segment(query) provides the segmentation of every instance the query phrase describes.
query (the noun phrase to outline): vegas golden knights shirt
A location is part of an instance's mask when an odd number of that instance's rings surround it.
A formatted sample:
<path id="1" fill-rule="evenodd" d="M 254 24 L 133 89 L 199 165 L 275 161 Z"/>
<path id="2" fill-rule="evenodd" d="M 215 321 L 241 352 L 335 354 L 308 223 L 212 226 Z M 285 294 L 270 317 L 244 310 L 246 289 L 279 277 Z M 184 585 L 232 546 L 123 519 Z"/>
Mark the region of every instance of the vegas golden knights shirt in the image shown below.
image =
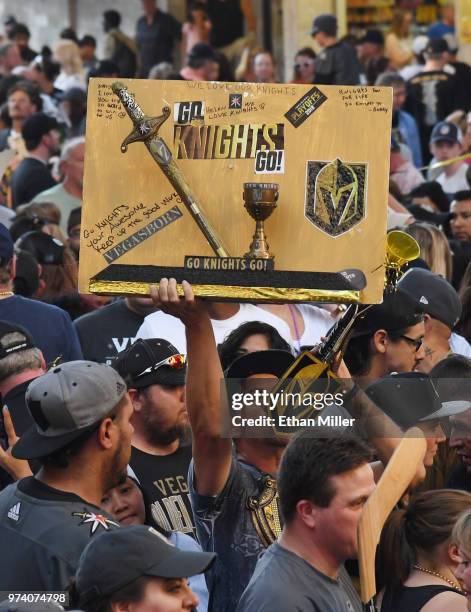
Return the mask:
<path id="1" fill-rule="evenodd" d="M 163 530 L 169 532 L 182 532 L 196 538 L 196 532 L 190 500 L 187 478 L 190 462 L 192 458 L 192 446 L 180 445 L 176 452 L 165 456 L 148 454 L 132 446 L 132 452 L 130 465 L 138 479 L 144 494 L 148 513 Z"/>
<path id="2" fill-rule="evenodd" d="M 9 591 L 61 591 L 66 589 L 75 574 L 79 558 L 83 550 L 93 536 L 107 530 L 120 527 L 108 514 L 74 494 L 53 489 L 33 477 L 29 477 L 9 486 L 0 493 L 0 541 L 3 554 L 0 557 L 0 590 Z"/>

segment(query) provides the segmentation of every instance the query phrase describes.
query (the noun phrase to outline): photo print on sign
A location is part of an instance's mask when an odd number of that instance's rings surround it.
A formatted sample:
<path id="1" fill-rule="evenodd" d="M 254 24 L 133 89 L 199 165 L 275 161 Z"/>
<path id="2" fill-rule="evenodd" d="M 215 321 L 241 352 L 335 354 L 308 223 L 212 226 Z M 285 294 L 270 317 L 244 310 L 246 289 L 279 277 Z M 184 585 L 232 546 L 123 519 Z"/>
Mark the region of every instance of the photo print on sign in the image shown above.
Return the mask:
<path id="1" fill-rule="evenodd" d="M 305 217 L 316 226 L 330 236 L 336 237 L 348 231 L 357 225 L 365 218 L 366 208 L 367 180 L 367 163 L 343 162 L 338 158 L 330 162 L 322 161 L 307 161 L 307 177 L 305 211 Z"/>

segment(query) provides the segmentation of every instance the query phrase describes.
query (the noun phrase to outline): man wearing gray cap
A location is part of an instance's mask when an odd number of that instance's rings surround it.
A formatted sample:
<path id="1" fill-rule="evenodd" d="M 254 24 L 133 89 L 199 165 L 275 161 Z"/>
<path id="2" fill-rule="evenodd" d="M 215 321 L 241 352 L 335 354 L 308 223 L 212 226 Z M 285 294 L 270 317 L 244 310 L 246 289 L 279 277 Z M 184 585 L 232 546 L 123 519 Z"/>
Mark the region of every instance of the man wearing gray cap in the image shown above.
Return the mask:
<path id="1" fill-rule="evenodd" d="M 468 342 L 461 336 L 451 332 L 461 317 L 462 307 L 460 299 L 456 291 L 451 284 L 439 275 L 426 269 L 413 268 L 406 273 L 399 282 L 399 288 L 413 298 L 425 313 L 424 320 L 425 328 L 424 349 L 425 355 L 423 360 L 417 365 L 417 370 L 427 373 L 439 362 L 451 354 L 461 354 L 467 357 L 471 357 L 471 348 Z"/>
<path id="2" fill-rule="evenodd" d="M 81 553 L 93 535 L 119 526 L 99 506 L 104 493 L 125 478 L 133 429 L 130 423 L 132 407 L 124 382 L 117 372 L 107 365 L 84 361 L 73 361 L 57 367 L 36 379 L 29 385 L 26 395 L 26 402 L 34 423 L 12 448 L 12 455 L 18 459 L 37 459 L 42 467 L 34 477 L 25 478 L 0 493 L 0 541 L 9 554 L 0 556 L 1 587 L 5 590 L 64 590 L 73 576 Z"/>
<path id="3" fill-rule="evenodd" d="M 361 68 L 355 50 L 343 42 L 338 41 L 337 36 L 337 20 L 335 16 L 331 14 L 320 14 L 314 19 L 311 32 L 311 35 L 322 48 L 321 53 L 315 58 L 315 82 L 321 84 L 344 85 L 355 85 L 360 83 L 360 78 Z"/>

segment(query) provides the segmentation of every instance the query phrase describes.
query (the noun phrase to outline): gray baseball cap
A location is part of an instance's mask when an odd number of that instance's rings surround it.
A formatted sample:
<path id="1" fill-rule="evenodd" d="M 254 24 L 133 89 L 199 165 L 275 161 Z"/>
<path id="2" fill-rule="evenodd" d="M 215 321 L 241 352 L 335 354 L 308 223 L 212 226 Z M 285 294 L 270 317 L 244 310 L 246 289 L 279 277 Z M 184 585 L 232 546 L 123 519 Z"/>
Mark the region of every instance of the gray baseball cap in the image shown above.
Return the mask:
<path id="1" fill-rule="evenodd" d="M 68 362 L 53 369 L 31 382 L 26 393 L 26 403 L 35 424 L 23 434 L 12 450 L 13 456 L 19 459 L 37 459 L 48 455 L 62 448 L 86 432 L 90 432 L 109 414 L 126 393 L 126 385 L 120 375 L 110 366 L 93 362 L 80 360 Z"/>

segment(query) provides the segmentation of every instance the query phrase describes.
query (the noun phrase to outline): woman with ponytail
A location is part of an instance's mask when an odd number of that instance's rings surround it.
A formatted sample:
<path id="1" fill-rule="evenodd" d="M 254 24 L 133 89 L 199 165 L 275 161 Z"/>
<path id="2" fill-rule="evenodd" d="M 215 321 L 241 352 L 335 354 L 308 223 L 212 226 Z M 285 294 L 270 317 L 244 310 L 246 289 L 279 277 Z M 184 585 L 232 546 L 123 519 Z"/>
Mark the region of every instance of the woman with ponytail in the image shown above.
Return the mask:
<path id="1" fill-rule="evenodd" d="M 420 493 L 412 498 L 407 508 L 393 511 L 383 529 L 377 556 L 379 583 L 384 588 L 379 597 L 381 612 L 450 612 L 465 612 L 467 608 L 466 598 L 455 575 L 461 559 L 456 545 L 452 539 L 452 530 L 461 513 L 471 508 L 471 494 L 463 491 L 442 489 Z"/>

